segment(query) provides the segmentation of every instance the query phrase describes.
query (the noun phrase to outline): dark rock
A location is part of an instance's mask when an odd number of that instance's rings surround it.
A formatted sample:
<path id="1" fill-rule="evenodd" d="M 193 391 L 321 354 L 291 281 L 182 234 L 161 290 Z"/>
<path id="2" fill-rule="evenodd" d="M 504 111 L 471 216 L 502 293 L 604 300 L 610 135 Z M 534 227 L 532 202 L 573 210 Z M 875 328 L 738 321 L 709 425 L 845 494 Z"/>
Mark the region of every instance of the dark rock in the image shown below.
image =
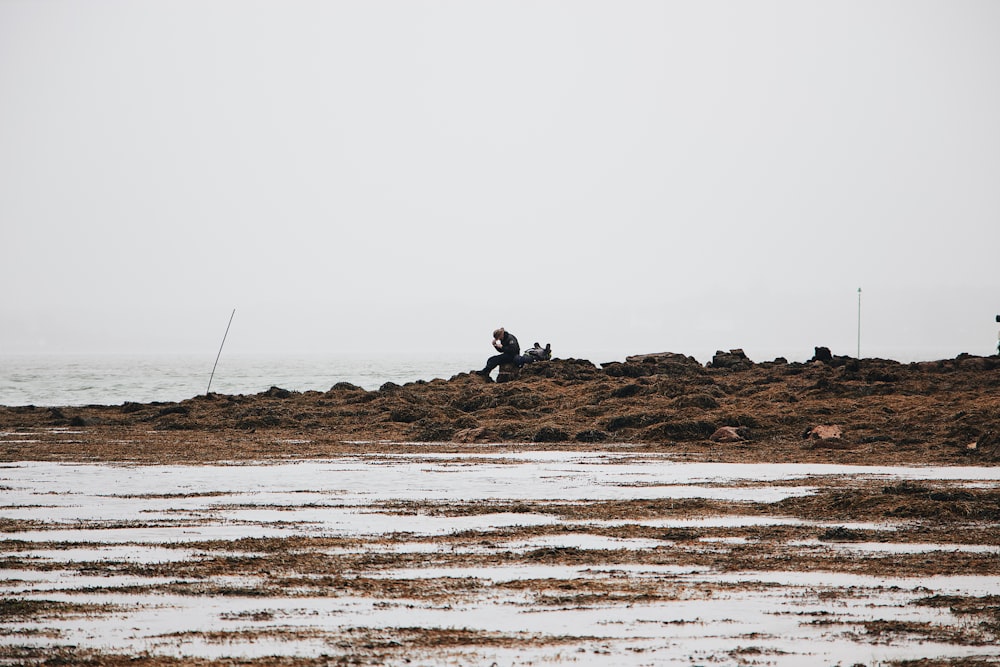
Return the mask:
<path id="1" fill-rule="evenodd" d="M 577 433 L 574 437 L 575 440 L 579 442 L 591 443 L 602 442 L 608 439 L 609 435 L 603 431 L 595 429 L 589 429 Z"/>
<path id="2" fill-rule="evenodd" d="M 655 369 L 649 367 L 636 364 L 627 364 L 620 362 L 609 362 L 602 365 L 604 372 L 611 377 L 628 377 L 635 378 L 649 376 L 655 374 Z"/>
<path id="3" fill-rule="evenodd" d="M 656 375 L 673 375 L 677 376 L 699 374 L 704 372 L 700 363 L 692 357 L 674 353 L 658 353 L 654 354 L 636 355 L 626 357 L 626 362 L 608 362 L 601 365 L 606 374 L 613 377 L 631 377 L 635 378 Z"/>
<path id="4" fill-rule="evenodd" d="M 329 391 L 334 392 L 359 391 L 364 391 L 364 389 L 358 386 L 348 382 L 339 382 L 333 385 Z"/>
<path id="5" fill-rule="evenodd" d="M 898 375 L 886 371 L 882 369 L 875 369 L 868 372 L 864 379 L 868 382 L 884 382 L 891 383 L 900 381 Z"/>
<path id="6" fill-rule="evenodd" d="M 718 408 L 719 405 L 715 398 L 707 394 L 697 393 L 698 394 L 683 395 L 673 400 L 673 406 L 679 408 L 689 408 L 712 409 Z"/>
<path id="7" fill-rule="evenodd" d="M 520 376 L 521 368 L 516 364 L 501 364 L 498 373 L 496 380 L 497 383 L 503 383 L 512 381 L 518 379 Z"/>
<path id="8" fill-rule="evenodd" d="M 671 363 L 689 366 L 693 369 L 697 370 L 701 368 L 701 364 L 693 357 L 681 354 L 668 352 L 662 353 L 654 353 L 638 355 L 631 355 L 626 357 L 626 363 L 643 363 L 652 364 L 657 366 Z"/>
<path id="9" fill-rule="evenodd" d="M 286 399 L 292 397 L 292 392 L 275 386 L 272 386 L 265 394 L 269 397 L 282 399 Z"/>
<path id="10" fill-rule="evenodd" d="M 561 442 L 565 442 L 570 440 L 570 436 L 565 430 L 552 426 L 544 426 L 536 432 L 533 438 L 534 442 L 542 443 Z"/>
<path id="11" fill-rule="evenodd" d="M 647 429 L 643 434 L 646 439 L 657 440 L 701 440 L 709 438 L 718 428 L 716 424 L 708 421 L 694 420 L 690 421 L 672 421 L 659 423 Z"/>
<path id="12" fill-rule="evenodd" d="M 611 396 L 617 398 L 627 398 L 646 392 L 645 388 L 640 385 L 633 383 L 617 388 L 611 392 Z"/>
<path id="13" fill-rule="evenodd" d="M 728 353 L 721 351 L 717 351 L 713 357 L 710 364 L 712 368 L 734 370 L 748 370 L 753 366 L 753 362 L 749 360 L 742 349 L 731 349 Z"/>
<path id="14" fill-rule="evenodd" d="M 586 360 L 580 360 L 572 359 L 555 359 L 550 361 L 527 364 L 521 369 L 520 378 L 541 377 L 574 382 L 590 380 L 597 377 L 600 371 L 594 364 Z"/>
<path id="15" fill-rule="evenodd" d="M 825 347 L 814 347 L 814 355 L 811 361 L 818 361 L 824 363 L 831 363 L 833 360 L 833 356 L 829 348 Z"/>

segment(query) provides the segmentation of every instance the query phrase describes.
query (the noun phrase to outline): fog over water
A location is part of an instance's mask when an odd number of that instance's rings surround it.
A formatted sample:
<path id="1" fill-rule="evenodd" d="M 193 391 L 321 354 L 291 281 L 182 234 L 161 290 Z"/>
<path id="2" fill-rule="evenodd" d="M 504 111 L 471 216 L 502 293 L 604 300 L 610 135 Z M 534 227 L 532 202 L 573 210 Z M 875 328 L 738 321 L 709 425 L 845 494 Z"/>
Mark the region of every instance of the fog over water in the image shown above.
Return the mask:
<path id="1" fill-rule="evenodd" d="M 742 347 L 752 359 L 808 360 L 817 344 L 851 355 L 859 353 L 907 361 L 996 352 L 1000 223 L 1000 3 L 984 0 L 630 2 L 260 1 L 1 0 L 0 9 L 0 312 L 0 356 L 192 355 L 212 362 L 233 308 L 237 309 L 225 350 L 232 355 L 486 358 L 492 329 L 504 324 L 525 344 L 551 342 L 558 356 L 604 361 L 639 353 L 673 350 L 707 361 L 715 350 Z"/>

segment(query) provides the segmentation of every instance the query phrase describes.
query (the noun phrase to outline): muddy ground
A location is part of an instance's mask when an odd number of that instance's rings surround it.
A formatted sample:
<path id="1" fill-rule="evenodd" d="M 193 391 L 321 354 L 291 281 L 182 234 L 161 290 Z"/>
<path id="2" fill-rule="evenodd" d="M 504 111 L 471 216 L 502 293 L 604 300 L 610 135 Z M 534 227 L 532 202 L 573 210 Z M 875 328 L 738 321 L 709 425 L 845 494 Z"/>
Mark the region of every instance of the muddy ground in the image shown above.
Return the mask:
<path id="1" fill-rule="evenodd" d="M 903 658 L 834 660 L 819 664 L 975 667 L 1000 664 L 1000 595 L 991 590 L 942 593 L 931 582 L 937 577 L 1000 578 L 1000 491 L 995 483 L 842 475 L 741 485 L 811 489 L 774 502 L 642 497 L 607 499 L 384 500 L 363 510 L 399 517 L 547 516 L 552 522 L 461 530 L 435 535 L 302 535 L 158 544 L 161 548 L 195 550 L 198 556 L 151 562 L 81 556 L 55 561 L 37 556 L 38 542 L 18 537 L 65 529 L 66 521 L 50 520 L 8 502 L 1 517 L 3 570 L 10 579 L 0 607 L 0 664 L 201 665 L 479 664 L 483 656 L 506 656 L 511 664 L 615 664 L 614 651 L 629 651 L 629 664 L 795 665 L 780 637 L 739 634 L 729 648 L 669 658 L 649 644 L 617 644 L 608 637 L 434 626 L 420 621 L 421 610 L 476 608 L 485 601 L 537 611 L 604 609 L 611 618 L 637 606 L 658 610 L 724 596 L 771 595 L 770 586 L 808 606 L 801 623 L 850 646 L 936 646 L 925 658 L 917 647 Z M 324 392 L 290 392 L 277 387 L 256 396 L 209 395 L 175 403 L 72 407 L 0 407 L 0 459 L 11 464 L 10 490 L 17 486 L 17 462 L 153 465 L 341 459 L 376 460 L 386 455 L 425 456 L 436 465 L 472 466 L 497 457 L 560 451 L 681 462 L 844 464 L 867 466 L 995 466 L 1000 460 L 1000 358 L 969 357 L 915 364 L 819 356 L 809 364 L 753 363 L 737 352 L 718 355 L 709 368 L 679 354 L 646 355 L 599 367 L 583 360 L 557 360 L 526 366 L 512 382 L 494 383 L 472 374 L 369 391 L 341 383 Z M 187 630 L 170 641 L 213 643 L 323 641 L 322 654 L 208 657 L 63 644 L 53 624 L 75 618 L 109 617 L 124 613 L 115 596 L 131 590 L 136 596 L 261 600 L 250 610 L 224 612 L 222 620 L 246 622 L 240 630 Z M 333 631 L 287 623 L 277 599 L 369 598 L 386 608 L 413 609 L 412 622 L 389 627 L 350 626 Z M 928 582 L 898 596 L 882 615 L 856 616 L 842 610 L 883 592 L 853 584 L 795 588 L 761 582 L 760 573 L 872 577 Z M 67 570 L 89 581 L 52 596 L 30 585 L 31 577 Z M 538 566 L 569 568 L 572 576 L 485 580 L 472 574 Z M 138 514 L 127 520 L 73 521 L 76 528 L 95 531 L 173 526 Z M 45 549 L 71 553 L 100 543 L 88 541 L 46 542 Z M 94 586 L 91 578 L 135 577 L 134 589 Z M 250 509 L 228 499 L 202 509 L 204 516 Z M 630 570 L 687 572 L 684 576 L 627 576 Z M 183 494 L 152 494 L 145 499 L 191 501 Z M 590 548 L 584 538 L 632 547 Z M 192 496 L 207 503 L 223 492 L 203 491 Z"/>

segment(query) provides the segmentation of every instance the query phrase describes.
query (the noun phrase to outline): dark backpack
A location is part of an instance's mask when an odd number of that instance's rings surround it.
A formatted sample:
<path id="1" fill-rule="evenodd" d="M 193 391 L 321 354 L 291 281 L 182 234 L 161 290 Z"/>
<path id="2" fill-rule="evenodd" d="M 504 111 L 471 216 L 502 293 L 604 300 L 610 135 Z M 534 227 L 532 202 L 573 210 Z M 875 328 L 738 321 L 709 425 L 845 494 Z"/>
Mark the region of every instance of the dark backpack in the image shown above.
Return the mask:
<path id="1" fill-rule="evenodd" d="M 528 349 L 525 353 L 526 361 L 531 362 L 546 360 L 551 360 L 551 345 L 547 344 L 544 349 L 536 341 L 533 347 Z"/>

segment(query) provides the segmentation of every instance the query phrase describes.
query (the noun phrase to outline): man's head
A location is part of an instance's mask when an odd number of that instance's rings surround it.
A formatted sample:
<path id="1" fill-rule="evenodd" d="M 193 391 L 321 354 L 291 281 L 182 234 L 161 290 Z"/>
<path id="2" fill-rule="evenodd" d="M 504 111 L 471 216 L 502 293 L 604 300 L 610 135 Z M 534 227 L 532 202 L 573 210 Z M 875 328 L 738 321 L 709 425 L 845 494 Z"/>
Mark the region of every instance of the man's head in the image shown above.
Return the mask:
<path id="1" fill-rule="evenodd" d="M 493 336 L 494 340 L 499 340 L 503 337 L 505 333 L 505 329 L 502 327 L 500 327 L 493 332 Z"/>

